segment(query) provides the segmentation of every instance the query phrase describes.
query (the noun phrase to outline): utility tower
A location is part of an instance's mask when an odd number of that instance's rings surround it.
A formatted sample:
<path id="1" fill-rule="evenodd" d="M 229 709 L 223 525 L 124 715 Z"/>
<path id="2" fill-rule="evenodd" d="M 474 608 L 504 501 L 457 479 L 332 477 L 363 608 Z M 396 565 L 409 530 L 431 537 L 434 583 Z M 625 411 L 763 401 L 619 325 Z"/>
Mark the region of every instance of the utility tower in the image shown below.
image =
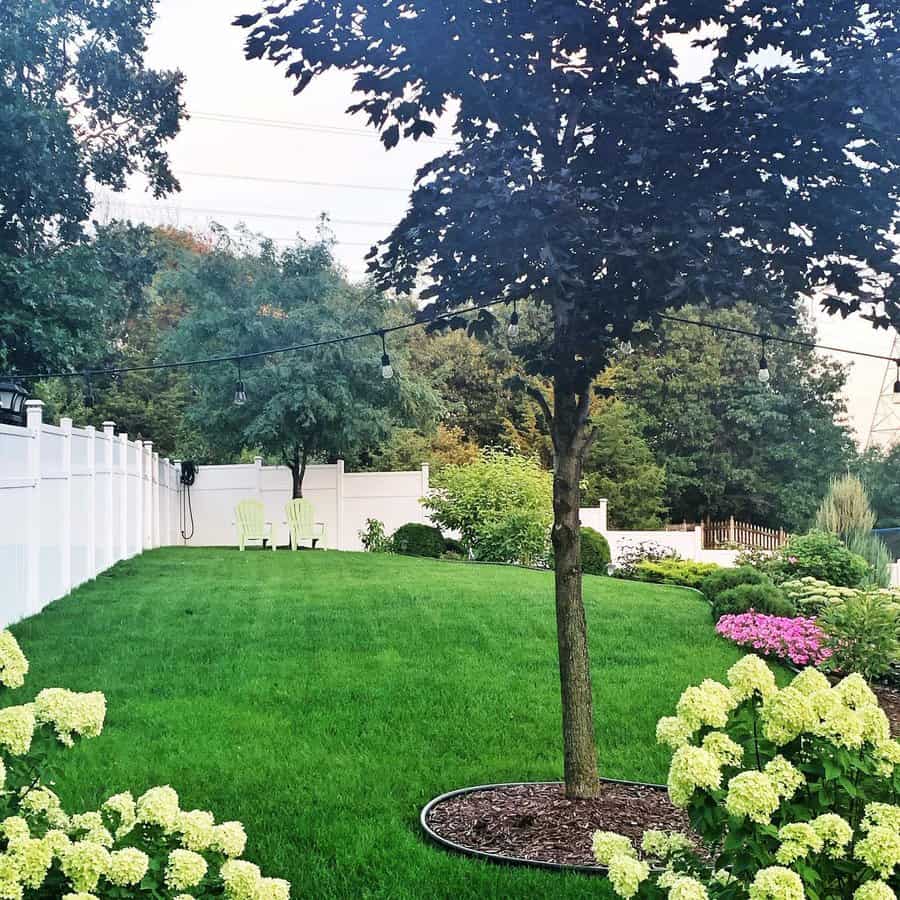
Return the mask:
<path id="1" fill-rule="evenodd" d="M 890 355 L 894 361 L 887 362 L 878 400 L 874 413 L 866 444 L 866 449 L 877 446 L 887 448 L 900 441 L 900 334 L 894 336 Z"/>

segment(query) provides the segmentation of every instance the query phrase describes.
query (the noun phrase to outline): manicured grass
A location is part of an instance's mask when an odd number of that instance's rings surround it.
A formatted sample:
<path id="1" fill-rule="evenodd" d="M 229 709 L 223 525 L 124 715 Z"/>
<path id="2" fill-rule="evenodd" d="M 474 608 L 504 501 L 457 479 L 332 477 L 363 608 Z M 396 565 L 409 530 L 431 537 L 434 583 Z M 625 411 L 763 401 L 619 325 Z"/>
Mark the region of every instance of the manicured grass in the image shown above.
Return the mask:
<path id="1" fill-rule="evenodd" d="M 184 808 L 210 808 L 219 819 L 241 819 L 251 836 L 246 856 L 294 884 L 294 897 L 594 898 L 610 896 L 607 883 L 594 878 L 497 867 L 452 856 L 426 843 L 418 832 L 418 810 L 429 798 L 448 789 L 485 782 L 560 779 L 562 766 L 552 578 L 549 574 L 510 568 L 349 553 L 238 552 L 228 549 L 164 549 L 127 561 L 13 629 L 32 664 L 24 689 L 6 695 L 7 702 L 24 702 L 46 685 L 105 691 L 109 707 L 104 735 L 69 752 L 57 790 L 71 809 L 91 809 L 112 792 L 169 783 L 178 788 Z M 668 755 L 653 741 L 656 719 L 670 713 L 683 687 L 708 676 L 720 678 L 741 653 L 714 635 L 707 605 L 693 592 L 677 588 L 585 577 L 602 773 L 609 777 L 664 781 Z"/>

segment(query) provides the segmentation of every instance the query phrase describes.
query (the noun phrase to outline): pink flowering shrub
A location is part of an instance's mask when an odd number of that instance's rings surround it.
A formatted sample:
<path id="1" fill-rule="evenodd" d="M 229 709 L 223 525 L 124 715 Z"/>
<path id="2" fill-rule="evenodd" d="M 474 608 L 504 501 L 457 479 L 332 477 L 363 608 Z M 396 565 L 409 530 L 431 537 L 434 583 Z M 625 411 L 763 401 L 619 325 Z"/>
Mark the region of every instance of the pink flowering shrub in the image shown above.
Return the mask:
<path id="1" fill-rule="evenodd" d="M 788 660 L 798 666 L 819 665 L 832 654 L 825 646 L 826 636 L 814 619 L 801 617 L 791 618 L 762 614 L 751 610 L 745 613 L 725 615 L 720 618 L 716 626 L 717 632 L 740 646 L 754 649 L 760 653 Z"/>

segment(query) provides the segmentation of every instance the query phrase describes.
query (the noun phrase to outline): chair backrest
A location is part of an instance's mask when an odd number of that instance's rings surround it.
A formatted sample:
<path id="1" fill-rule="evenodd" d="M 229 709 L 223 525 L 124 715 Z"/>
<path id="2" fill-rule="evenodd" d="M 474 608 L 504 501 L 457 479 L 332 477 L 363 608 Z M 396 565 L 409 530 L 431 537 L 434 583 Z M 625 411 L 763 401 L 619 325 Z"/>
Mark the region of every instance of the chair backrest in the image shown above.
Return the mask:
<path id="1" fill-rule="evenodd" d="M 302 498 L 296 498 L 289 501 L 285 508 L 286 518 L 290 528 L 294 533 L 302 535 L 311 535 L 313 531 L 315 514 L 314 508 L 311 502 Z"/>
<path id="2" fill-rule="evenodd" d="M 261 534 L 264 529 L 264 505 L 260 500 L 248 499 L 239 502 L 235 509 L 235 513 L 237 524 L 245 534 Z"/>

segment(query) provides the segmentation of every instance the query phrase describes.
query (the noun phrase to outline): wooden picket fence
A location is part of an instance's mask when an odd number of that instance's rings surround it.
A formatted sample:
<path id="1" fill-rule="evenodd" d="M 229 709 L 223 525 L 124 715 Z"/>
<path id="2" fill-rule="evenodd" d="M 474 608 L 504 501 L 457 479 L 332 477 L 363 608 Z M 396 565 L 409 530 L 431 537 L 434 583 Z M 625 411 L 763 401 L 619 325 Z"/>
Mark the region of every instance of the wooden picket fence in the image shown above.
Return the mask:
<path id="1" fill-rule="evenodd" d="M 783 529 L 775 529 L 738 521 L 733 516 L 726 520 L 718 521 L 707 521 L 703 523 L 703 549 L 713 549 L 718 547 L 727 546 L 770 551 L 778 549 L 786 543 L 789 534 Z"/>

